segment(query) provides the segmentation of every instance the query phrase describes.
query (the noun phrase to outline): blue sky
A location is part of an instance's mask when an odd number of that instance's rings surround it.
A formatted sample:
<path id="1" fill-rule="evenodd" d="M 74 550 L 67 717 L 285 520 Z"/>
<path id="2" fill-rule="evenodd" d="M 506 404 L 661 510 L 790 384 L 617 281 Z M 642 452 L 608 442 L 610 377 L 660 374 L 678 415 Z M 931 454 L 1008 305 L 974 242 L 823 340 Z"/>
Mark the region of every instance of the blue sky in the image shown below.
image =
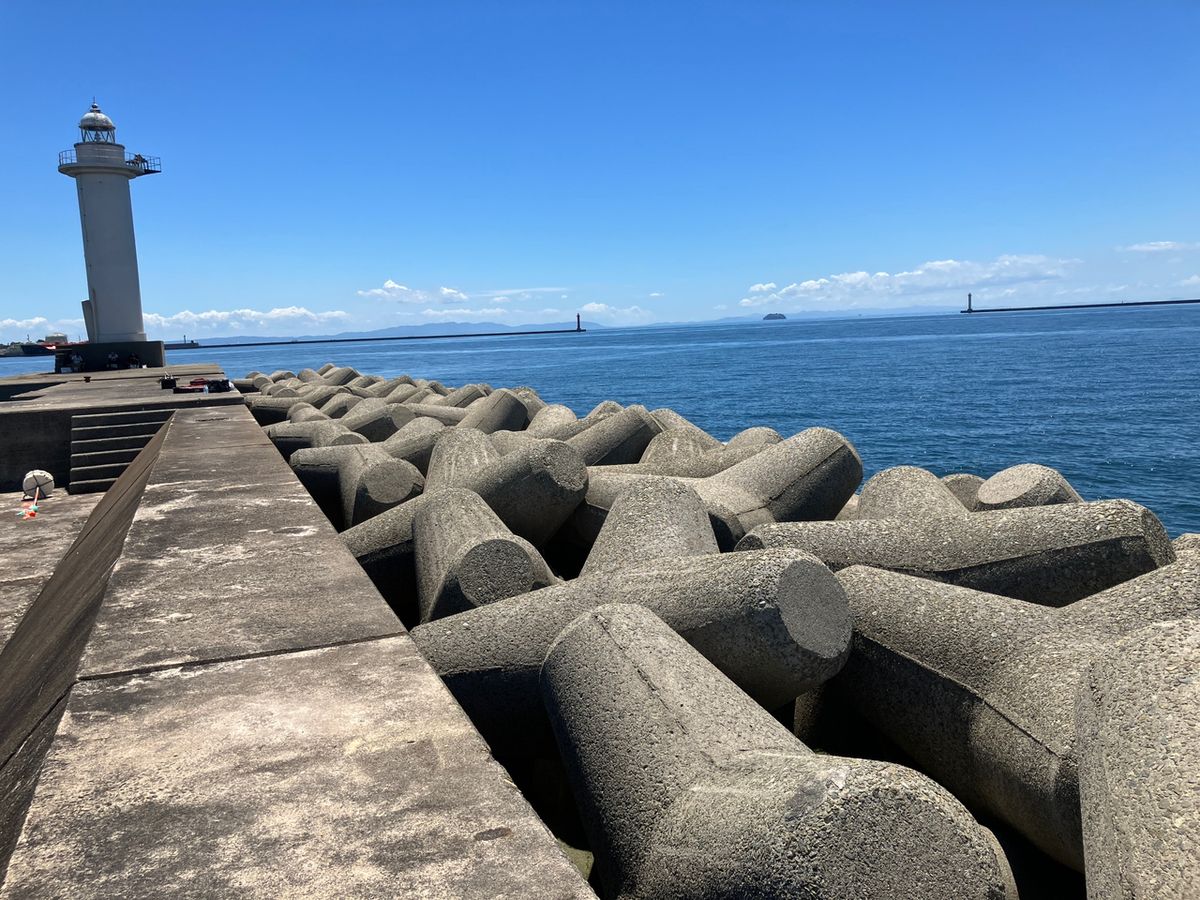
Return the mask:
<path id="1" fill-rule="evenodd" d="M 584 318 L 610 324 L 706 319 L 771 311 L 957 308 L 970 289 L 980 305 L 1200 296 L 1198 3 L 1193 2 L 891 3 L 451 3 L 164 3 L 96 16 L 94 4 L 0 2 L 0 80 L 8 133 L 0 149 L 0 339 L 60 326 L 78 333 L 85 280 L 74 189 L 56 170 L 56 154 L 77 140 L 75 123 L 95 95 L 129 150 L 162 157 L 164 173 L 132 183 L 146 323 L 157 336 L 314 333 L 443 320 L 523 323 Z"/>

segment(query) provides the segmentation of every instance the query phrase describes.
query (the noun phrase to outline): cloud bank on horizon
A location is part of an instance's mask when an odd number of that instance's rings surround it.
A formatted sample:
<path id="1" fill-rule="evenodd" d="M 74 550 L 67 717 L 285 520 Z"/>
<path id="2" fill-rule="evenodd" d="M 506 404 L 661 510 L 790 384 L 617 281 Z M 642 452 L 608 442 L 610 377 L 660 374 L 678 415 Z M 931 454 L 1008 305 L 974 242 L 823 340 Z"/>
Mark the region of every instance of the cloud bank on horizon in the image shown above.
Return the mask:
<path id="1" fill-rule="evenodd" d="M 379 286 L 348 291 L 343 308 L 319 310 L 300 305 L 158 312 L 145 312 L 147 334 L 160 338 L 233 336 L 255 334 L 283 337 L 321 332 L 354 331 L 432 322 L 493 323 L 522 326 L 569 321 L 577 314 L 606 326 L 633 326 L 665 321 L 699 321 L 731 315 L 752 316 L 773 310 L 786 313 L 891 312 L 961 308 L 969 291 L 978 305 L 999 304 L 1019 306 L 1043 303 L 1182 298 L 1200 293 L 1200 242 L 1157 240 L 1117 246 L 1107 256 L 1092 260 L 1037 254 L 1003 254 L 989 260 L 933 259 L 896 272 L 857 270 L 792 280 L 783 278 L 754 282 L 725 302 L 682 309 L 677 303 L 667 307 L 666 291 L 640 291 L 619 300 L 593 299 L 603 290 L 556 286 L 469 290 L 447 284 L 418 289 L 388 277 Z M 75 337 L 83 331 L 83 319 L 18 318 L 0 318 L 0 340 L 9 341 L 61 330 Z"/>

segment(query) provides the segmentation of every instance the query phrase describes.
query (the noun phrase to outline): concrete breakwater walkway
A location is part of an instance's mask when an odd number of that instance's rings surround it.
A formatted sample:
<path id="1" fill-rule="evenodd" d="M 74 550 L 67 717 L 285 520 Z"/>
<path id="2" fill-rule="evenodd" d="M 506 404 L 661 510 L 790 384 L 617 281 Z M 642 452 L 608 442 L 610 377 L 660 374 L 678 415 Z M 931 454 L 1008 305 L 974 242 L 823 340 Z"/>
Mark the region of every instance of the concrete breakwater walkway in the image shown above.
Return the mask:
<path id="1" fill-rule="evenodd" d="M 221 406 L 175 408 L 90 513 L 36 520 L 56 533 L 43 555 L 51 559 L 78 532 L 48 579 L 20 586 L 35 593 L 0 653 L 0 866 L 3 897 L 165 895 L 520 897 L 530 896 L 1029 897 L 1189 895 L 1200 877 L 1193 845 L 1200 830 L 1194 731 L 1200 700 L 1185 675 L 1200 658 L 1200 537 L 1169 539 L 1152 512 L 1123 499 L 1083 498 L 1059 473 L 1033 463 L 983 475 L 889 468 L 862 485 L 862 460 L 847 437 L 819 427 L 788 437 L 754 427 L 722 443 L 671 410 L 603 403 L 583 417 L 525 387 L 451 386 L 408 376 L 386 380 L 329 364 L 297 372 L 249 373 Z M 19 545 L 19 521 L 0 533 L 10 559 Z M 40 415 L 56 408 L 51 387 L 39 386 Z"/>

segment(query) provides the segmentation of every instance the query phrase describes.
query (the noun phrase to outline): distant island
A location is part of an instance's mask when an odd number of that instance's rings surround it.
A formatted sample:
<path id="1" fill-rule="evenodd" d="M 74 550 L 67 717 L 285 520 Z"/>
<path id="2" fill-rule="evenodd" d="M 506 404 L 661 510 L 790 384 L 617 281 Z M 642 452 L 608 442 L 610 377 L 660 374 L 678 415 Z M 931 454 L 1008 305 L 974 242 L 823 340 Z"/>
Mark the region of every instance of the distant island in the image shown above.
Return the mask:
<path id="1" fill-rule="evenodd" d="M 784 314 L 777 312 L 771 312 L 762 317 L 764 321 L 777 320 L 784 320 L 787 318 Z"/>

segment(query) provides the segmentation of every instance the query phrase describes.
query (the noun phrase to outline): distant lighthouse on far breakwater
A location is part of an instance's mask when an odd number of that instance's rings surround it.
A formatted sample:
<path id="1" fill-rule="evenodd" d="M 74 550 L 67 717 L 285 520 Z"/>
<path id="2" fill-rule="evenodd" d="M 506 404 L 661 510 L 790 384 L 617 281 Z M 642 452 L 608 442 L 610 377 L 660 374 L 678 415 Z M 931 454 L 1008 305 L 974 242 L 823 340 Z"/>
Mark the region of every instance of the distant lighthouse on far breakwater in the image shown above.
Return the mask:
<path id="1" fill-rule="evenodd" d="M 159 158 L 127 153 L 124 146 L 116 141 L 116 126 L 94 101 L 79 123 L 80 139 L 71 150 L 60 152 L 58 170 L 76 181 L 88 286 L 88 299 L 82 303 L 89 341 L 88 368 L 99 367 L 96 357 L 104 344 L 105 354 L 134 355 L 150 365 L 162 365 L 162 342 L 147 342 L 144 326 L 129 182 L 138 177 L 162 172 Z"/>

